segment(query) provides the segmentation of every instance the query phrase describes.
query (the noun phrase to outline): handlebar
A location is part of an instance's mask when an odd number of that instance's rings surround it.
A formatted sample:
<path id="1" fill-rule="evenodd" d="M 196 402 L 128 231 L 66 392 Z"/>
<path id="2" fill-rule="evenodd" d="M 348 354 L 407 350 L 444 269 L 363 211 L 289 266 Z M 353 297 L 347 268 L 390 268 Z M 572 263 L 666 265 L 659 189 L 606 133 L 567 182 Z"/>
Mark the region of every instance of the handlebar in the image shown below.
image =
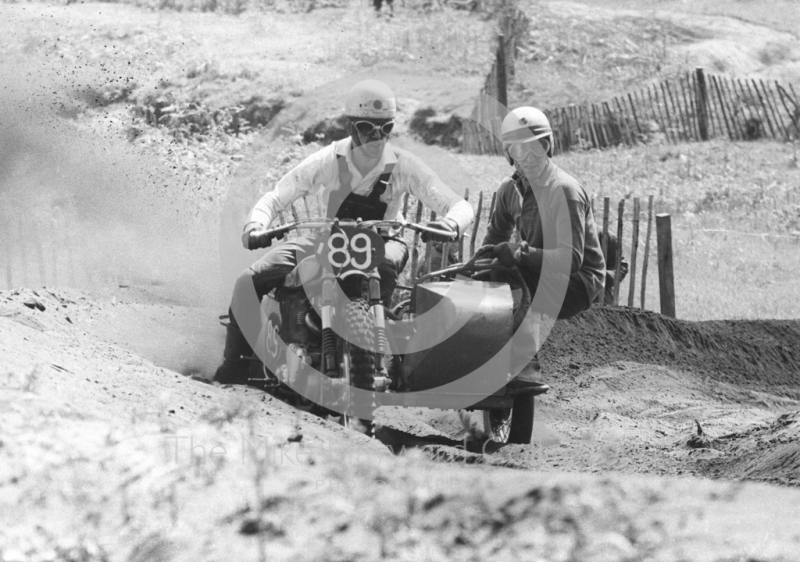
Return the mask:
<path id="1" fill-rule="evenodd" d="M 402 228 L 407 228 L 416 232 L 432 234 L 455 241 L 458 233 L 433 228 L 404 220 L 374 220 L 370 221 L 330 219 L 326 218 L 309 218 L 307 219 L 300 219 L 263 231 L 267 236 L 277 238 L 293 230 L 308 229 L 322 229 L 331 226 L 355 226 L 372 229 L 387 228 L 397 229 Z"/>

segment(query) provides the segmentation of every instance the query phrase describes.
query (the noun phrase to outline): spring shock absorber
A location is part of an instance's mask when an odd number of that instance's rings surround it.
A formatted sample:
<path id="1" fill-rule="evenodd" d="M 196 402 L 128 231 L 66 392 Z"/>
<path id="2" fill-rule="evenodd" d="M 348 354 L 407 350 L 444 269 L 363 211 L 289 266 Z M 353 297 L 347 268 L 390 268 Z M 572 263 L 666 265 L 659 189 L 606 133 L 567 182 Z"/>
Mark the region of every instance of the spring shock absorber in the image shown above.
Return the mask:
<path id="1" fill-rule="evenodd" d="M 332 315 L 333 293 L 335 282 L 333 275 L 326 273 L 322 282 L 322 300 L 320 312 L 321 312 L 322 330 L 322 371 L 328 376 L 337 376 L 337 371 L 336 337 L 332 327 Z"/>

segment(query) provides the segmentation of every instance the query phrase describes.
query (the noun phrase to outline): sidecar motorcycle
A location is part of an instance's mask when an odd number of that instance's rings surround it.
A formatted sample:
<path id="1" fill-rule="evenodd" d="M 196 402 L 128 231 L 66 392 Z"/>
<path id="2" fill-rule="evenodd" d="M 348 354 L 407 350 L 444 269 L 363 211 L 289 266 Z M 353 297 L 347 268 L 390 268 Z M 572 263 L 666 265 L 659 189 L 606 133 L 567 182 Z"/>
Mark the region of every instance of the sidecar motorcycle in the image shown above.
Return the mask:
<path id="1" fill-rule="evenodd" d="M 337 219 L 300 219 L 269 230 L 274 236 L 301 230 L 312 231 L 318 241 L 316 253 L 300 261 L 281 286 L 261 301 L 262 330 L 252 356 L 249 383 L 297 407 L 322 416 L 343 412 L 342 424 L 372 434 L 371 412 L 382 406 L 421 407 L 483 411 L 484 432 L 497 443 L 531 443 L 535 396 L 549 390 L 546 385 L 524 392 L 511 393 L 507 388 L 511 338 L 525 317 L 531 297 L 516 268 L 505 268 L 480 257 L 490 248 L 481 248 L 470 260 L 427 273 L 405 288 L 411 296 L 388 309 L 382 302 L 377 267 L 384 254 L 381 231 L 404 228 L 417 232 L 438 232 L 428 226 L 402 221 L 341 221 Z M 510 282 L 491 281 L 491 271 L 501 268 Z M 516 306 L 512 287 L 518 289 Z"/>

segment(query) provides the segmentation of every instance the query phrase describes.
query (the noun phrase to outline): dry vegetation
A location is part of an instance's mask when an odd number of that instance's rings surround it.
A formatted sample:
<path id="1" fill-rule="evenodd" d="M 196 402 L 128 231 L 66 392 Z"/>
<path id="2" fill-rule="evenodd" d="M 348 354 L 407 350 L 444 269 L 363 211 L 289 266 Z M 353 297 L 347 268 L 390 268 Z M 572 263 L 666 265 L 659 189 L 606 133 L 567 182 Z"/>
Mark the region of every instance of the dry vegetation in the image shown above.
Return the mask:
<path id="1" fill-rule="evenodd" d="M 726 16 L 761 25 L 774 29 L 797 34 L 797 23 L 800 19 L 800 6 L 792 0 L 734 0 L 721 2 L 717 0 L 695 0 L 688 2 L 681 0 L 576 0 L 580 2 L 589 5 L 637 10 L 645 13 L 678 11 L 682 13 L 700 15 Z"/>
<path id="2" fill-rule="evenodd" d="M 510 94 L 513 103 L 528 103 L 549 108 L 572 104 L 603 101 L 685 69 L 674 51 L 675 46 L 691 43 L 709 35 L 701 29 L 681 26 L 665 18 L 646 17 L 641 15 L 624 15 L 611 18 L 587 18 L 540 3 L 531 2 L 527 4 L 531 19 L 529 34 L 519 47 L 519 57 L 516 62 L 516 81 Z"/>

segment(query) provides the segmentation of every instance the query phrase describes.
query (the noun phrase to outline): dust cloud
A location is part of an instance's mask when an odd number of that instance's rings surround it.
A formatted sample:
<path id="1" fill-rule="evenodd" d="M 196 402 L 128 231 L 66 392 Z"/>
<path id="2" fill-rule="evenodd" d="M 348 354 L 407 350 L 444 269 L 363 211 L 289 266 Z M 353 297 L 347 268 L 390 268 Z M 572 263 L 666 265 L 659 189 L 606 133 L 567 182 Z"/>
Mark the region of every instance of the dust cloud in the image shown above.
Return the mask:
<path id="1" fill-rule="evenodd" d="M 48 285 L 94 288 L 124 284 L 163 286 L 171 298 L 184 304 L 205 305 L 219 290 L 216 242 L 219 224 L 213 208 L 200 208 L 183 199 L 178 177 L 155 157 L 149 157 L 126 141 L 115 122 L 102 129 L 72 118 L 84 109 L 62 82 L 46 75 L 36 79 L 3 67 L 0 76 L 24 76 L 24 81 L 2 80 L 6 86 L 0 94 L 0 211 L 3 229 L 0 263 L 4 269 L 4 287 Z"/>
<path id="2" fill-rule="evenodd" d="M 97 78 L 88 73 L 68 79 L 42 68 L 39 73 L 22 66 L 4 63 L 0 65 L 0 290 L 24 287 L 74 287 L 100 296 L 117 290 L 117 299 L 128 299 L 152 310 L 159 306 L 179 307 L 183 314 L 180 327 L 140 322 L 134 317 L 126 318 L 127 326 L 115 327 L 111 340 L 133 348 L 159 364 L 176 369 L 207 372 L 215 358 L 207 349 L 216 348 L 222 333 L 215 316 L 228 306 L 223 303 L 218 250 L 219 220 L 215 202 L 187 199 L 180 176 L 161 161 L 128 142 L 112 111 L 100 127 L 97 119 L 82 119 L 87 107 L 79 94 Z M 184 312 L 188 310 L 209 310 L 209 314 L 195 314 L 205 325 L 192 326 Z M 191 331 L 177 352 L 170 349 L 179 329 Z"/>

